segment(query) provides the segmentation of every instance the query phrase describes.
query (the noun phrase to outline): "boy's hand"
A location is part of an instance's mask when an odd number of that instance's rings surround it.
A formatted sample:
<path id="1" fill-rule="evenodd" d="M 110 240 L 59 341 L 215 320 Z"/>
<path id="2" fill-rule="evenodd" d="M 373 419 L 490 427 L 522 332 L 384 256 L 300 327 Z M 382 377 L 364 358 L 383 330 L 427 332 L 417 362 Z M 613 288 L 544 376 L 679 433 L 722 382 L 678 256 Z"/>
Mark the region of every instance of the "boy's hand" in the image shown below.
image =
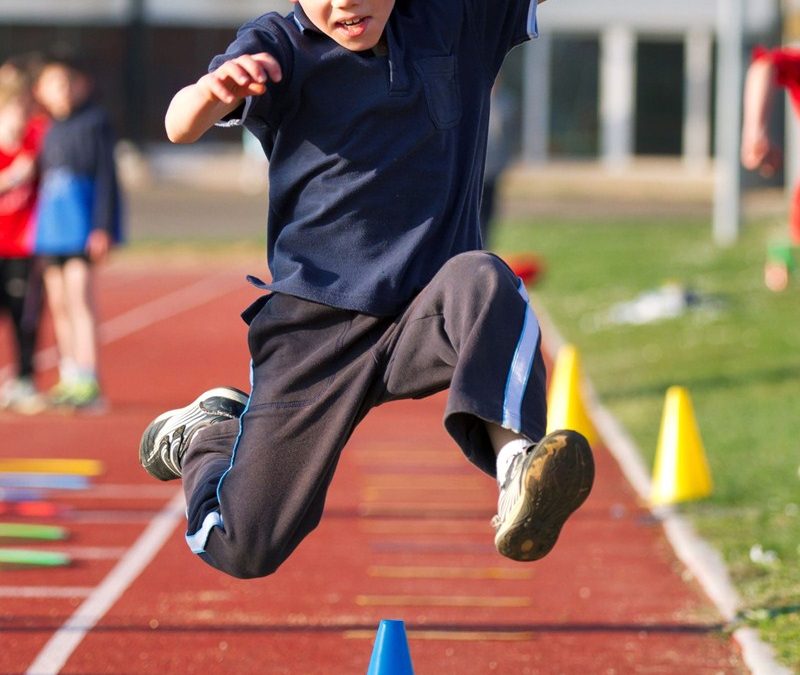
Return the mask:
<path id="1" fill-rule="evenodd" d="M 267 81 L 278 82 L 282 79 L 281 67 L 274 57 L 265 53 L 250 55 L 243 55 L 226 62 L 213 72 L 202 77 L 197 84 L 208 96 L 210 100 L 216 100 L 226 104 L 232 104 L 245 97 L 265 94 Z"/>
<path id="2" fill-rule="evenodd" d="M 267 82 L 279 82 L 282 78 L 281 66 L 273 56 L 264 53 L 243 55 L 226 62 L 214 71 L 203 76 L 194 84 L 184 88 L 177 93 L 170 104 L 164 121 L 168 138 L 174 143 L 190 143 L 197 140 L 216 123 L 237 108 L 243 98 L 253 95 L 257 96 L 265 93 Z"/>

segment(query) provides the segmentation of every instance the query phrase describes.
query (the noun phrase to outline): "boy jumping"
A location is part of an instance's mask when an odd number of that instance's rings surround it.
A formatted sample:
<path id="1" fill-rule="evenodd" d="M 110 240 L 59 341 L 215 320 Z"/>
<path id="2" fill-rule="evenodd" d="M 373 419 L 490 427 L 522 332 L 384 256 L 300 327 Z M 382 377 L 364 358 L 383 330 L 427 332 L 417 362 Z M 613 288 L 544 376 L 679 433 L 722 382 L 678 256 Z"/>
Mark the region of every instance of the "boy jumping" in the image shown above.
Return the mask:
<path id="1" fill-rule="evenodd" d="M 327 491 L 342 450 L 357 424 L 376 405 L 403 398 L 418 398 L 449 388 L 444 425 L 470 461 L 497 479 L 500 487 L 495 543 L 501 554 L 516 560 L 535 560 L 550 552 L 565 521 L 588 497 L 595 472 L 587 440 L 573 430 L 546 435 L 545 373 L 538 324 L 521 283 L 500 259 L 480 250 L 479 207 L 492 83 L 508 50 L 536 34 L 536 0 L 296 0 L 291 15 L 269 13 L 243 26 L 226 53 L 213 59 L 208 74 L 176 94 L 165 117 L 168 136 L 177 143 L 194 142 L 215 124 L 243 124 L 259 139 L 270 162 L 268 240 L 269 284 L 251 277 L 249 281 L 269 292 L 242 313 L 249 326 L 251 394 L 224 387 L 207 391 L 187 406 L 158 416 L 143 433 L 139 460 L 150 474 L 164 481 L 182 476 L 187 503 L 187 543 L 207 563 L 239 578 L 271 574 L 320 521 Z"/>

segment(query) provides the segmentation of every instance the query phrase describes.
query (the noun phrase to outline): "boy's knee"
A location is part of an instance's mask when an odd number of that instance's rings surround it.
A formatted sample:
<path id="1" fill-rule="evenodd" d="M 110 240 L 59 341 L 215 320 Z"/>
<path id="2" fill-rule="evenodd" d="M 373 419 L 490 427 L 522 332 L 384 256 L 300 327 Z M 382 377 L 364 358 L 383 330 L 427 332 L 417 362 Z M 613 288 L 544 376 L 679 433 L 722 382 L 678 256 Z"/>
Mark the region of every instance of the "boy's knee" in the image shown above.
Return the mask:
<path id="1" fill-rule="evenodd" d="M 471 251 L 459 255 L 449 260 L 445 267 L 446 272 L 452 284 L 457 288 L 461 288 L 471 297 L 491 297 L 499 293 L 508 292 L 517 293 L 519 281 L 507 264 L 495 255 L 484 251 Z"/>
<path id="2" fill-rule="evenodd" d="M 251 547 L 242 547 L 237 549 L 228 549 L 223 556 L 218 557 L 208 553 L 203 553 L 199 556 L 212 566 L 229 575 L 241 579 L 249 579 L 265 577 L 275 573 L 288 556 L 281 549 L 266 547 L 257 550 Z"/>

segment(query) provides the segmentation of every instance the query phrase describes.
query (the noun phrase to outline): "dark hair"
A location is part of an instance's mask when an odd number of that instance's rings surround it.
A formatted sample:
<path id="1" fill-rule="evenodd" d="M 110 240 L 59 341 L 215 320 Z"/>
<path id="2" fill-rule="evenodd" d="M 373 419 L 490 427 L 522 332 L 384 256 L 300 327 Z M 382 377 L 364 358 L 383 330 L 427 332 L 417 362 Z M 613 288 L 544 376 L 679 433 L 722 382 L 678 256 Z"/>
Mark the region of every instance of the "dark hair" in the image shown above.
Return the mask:
<path id="1" fill-rule="evenodd" d="M 86 77 L 91 77 L 91 71 L 87 64 L 85 59 L 70 45 L 64 44 L 56 44 L 44 54 L 40 62 L 41 66 L 39 72 L 48 66 L 61 66 L 74 73 L 82 75 Z"/>
<path id="2" fill-rule="evenodd" d="M 0 66 L 14 71 L 26 86 L 31 86 L 37 77 L 44 61 L 43 53 L 36 51 L 22 53 L 13 55 L 7 58 Z"/>

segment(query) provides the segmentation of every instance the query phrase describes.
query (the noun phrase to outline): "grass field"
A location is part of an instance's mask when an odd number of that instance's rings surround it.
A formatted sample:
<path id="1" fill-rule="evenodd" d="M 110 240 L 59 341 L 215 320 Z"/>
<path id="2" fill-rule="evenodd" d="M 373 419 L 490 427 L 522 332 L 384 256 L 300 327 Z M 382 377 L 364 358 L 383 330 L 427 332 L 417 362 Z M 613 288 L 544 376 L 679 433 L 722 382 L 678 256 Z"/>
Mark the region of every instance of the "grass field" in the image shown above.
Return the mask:
<path id="1" fill-rule="evenodd" d="M 691 395 L 715 484 L 712 498 L 682 506 L 701 534 L 721 551 L 747 607 L 741 620 L 761 629 L 763 637 L 773 644 L 780 659 L 800 671 L 800 325 L 800 278 L 781 295 L 766 290 L 761 275 L 768 240 L 783 231 L 773 222 L 749 222 L 738 244 L 725 250 L 712 244 L 710 224 L 705 218 L 617 218 L 602 216 L 583 220 L 546 219 L 505 221 L 498 226 L 495 246 L 500 252 L 535 251 L 546 259 L 547 275 L 534 291 L 566 339 L 579 348 L 586 373 L 591 378 L 603 403 L 614 413 L 639 445 L 646 461 L 652 466 L 666 390 L 673 383 L 687 387 Z M 707 299 L 709 303 L 675 318 L 639 325 L 618 324 L 610 320 L 612 308 L 671 281 L 686 285 Z"/>

